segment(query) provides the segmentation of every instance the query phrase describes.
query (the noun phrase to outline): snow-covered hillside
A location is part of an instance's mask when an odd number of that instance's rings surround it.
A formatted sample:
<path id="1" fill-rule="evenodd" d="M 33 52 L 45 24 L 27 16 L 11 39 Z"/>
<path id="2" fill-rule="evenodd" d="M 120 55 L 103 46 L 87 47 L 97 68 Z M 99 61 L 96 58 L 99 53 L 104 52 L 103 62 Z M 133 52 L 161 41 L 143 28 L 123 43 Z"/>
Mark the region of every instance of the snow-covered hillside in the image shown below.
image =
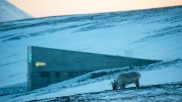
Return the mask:
<path id="1" fill-rule="evenodd" d="M 0 0 L 0 22 L 4 22 L 8 21 L 17 20 L 23 19 L 32 18 L 32 17 L 19 9 L 13 5 L 8 2 L 9 1 L 4 0 Z"/>
<path id="2" fill-rule="evenodd" d="M 17 85 L 25 85 L 27 77 L 27 62 L 26 57 L 27 53 L 27 46 L 36 46 L 52 48 L 63 49 L 78 51 L 97 53 L 113 55 L 118 55 L 125 56 L 127 51 L 133 52 L 133 57 L 149 59 L 155 59 L 167 61 L 171 61 L 182 57 L 182 13 L 182 6 L 155 9 L 121 12 L 116 12 L 99 14 L 79 15 L 68 16 L 52 17 L 33 19 L 5 22 L 0 23 L 0 83 L 0 87 L 2 87 L 16 84 Z M 177 68 L 182 68 L 180 63 L 180 67 L 171 67 L 168 69 L 159 71 L 155 74 L 151 75 L 150 71 L 141 74 L 147 77 L 161 75 L 161 73 L 169 73 L 170 76 L 179 76 L 175 81 L 175 78 L 170 79 L 169 82 L 181 81 L 179 74 L 182 70 Z M 147 85 L 165 83 L 169 81 L 164 81 L 165 77 L 159 80 L 157 76 L 152 83 L 146 79 L 141 79 L 147 81 L 142 85 Z M 23 98 L 19 97 L 21 101 L 21 99 L 33 97 L 32 99 L 36 99 L 34 94 L 29 95 Z M 100 89 L 95 91 L 109 90 L 107 89 L 111 86 L 106 85 L 105 89 Z M 104 85 L 109 82 L 103 80 Z M 52 86 L 49 91 L 54 90 Z M 42 90 L 38 95 L 44 93 Z M 56 97 L 62 96 L 59 93 Z M 96 83 L 92 85 L 101 85 Z M 4 99 L 7 97 L 3 97 L 0 99 Z M 163 75 L 168 77 L 168 74 Z M 17 97 L 16 95 L 10 97 Z M 94 80 L 89 82 L 94 82 Z"/>

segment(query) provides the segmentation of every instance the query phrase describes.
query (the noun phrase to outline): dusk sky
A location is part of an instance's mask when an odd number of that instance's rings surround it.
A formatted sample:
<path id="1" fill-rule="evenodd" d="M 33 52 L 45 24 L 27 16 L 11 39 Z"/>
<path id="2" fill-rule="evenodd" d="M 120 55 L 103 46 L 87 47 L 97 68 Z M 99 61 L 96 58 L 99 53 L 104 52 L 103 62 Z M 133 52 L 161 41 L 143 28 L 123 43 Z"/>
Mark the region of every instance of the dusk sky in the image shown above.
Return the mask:
<path id="1" fill-rule="evenodd" d="M 92 13 L 110 12 L 113 11 L 122 11 L 139 9 L 154 8 L 158 7 L 162 7 L 178 5 L 182 5 L 182 0 L 7 0 L 11 3 L 17 7 L 21 9 L 27 13 L 34 17 L 44 17 L 48 16 L 65 15 L 77 14 Z"/>

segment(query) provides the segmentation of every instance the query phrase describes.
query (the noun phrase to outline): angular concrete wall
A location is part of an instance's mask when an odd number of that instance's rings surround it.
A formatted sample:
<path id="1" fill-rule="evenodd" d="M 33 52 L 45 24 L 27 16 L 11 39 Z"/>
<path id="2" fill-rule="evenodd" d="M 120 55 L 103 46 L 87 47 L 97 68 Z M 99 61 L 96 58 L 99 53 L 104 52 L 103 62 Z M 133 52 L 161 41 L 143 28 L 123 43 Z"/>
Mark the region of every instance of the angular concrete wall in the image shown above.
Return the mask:
<path id="1" fill-rule="evenodd" d="M 91 71 L 107 68 L 113 68 L 125 66 L 137 66 L 144 65 L 157 62 L 157 61 L 152 60 L 140 59 L 132 58 L 117 56 L 106 55 L 90 53 L 71 51 L 54 49 L 35 47 L 28 47 L 28 53 L 27 57 L 28 61 L 28 89 L 31 90 L 37 89 L 43 87 L 44 87 L 50 84 L 65 80 L 78 76 Z"/>

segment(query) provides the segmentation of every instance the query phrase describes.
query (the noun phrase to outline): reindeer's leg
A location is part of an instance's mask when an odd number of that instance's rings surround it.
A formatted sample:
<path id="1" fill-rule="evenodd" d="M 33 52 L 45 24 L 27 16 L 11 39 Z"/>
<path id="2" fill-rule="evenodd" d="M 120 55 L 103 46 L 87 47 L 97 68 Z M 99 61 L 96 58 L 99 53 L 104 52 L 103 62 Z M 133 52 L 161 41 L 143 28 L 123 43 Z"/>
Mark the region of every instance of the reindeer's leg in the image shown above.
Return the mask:
<path id="1" fill-rule="evenodd" d="M 139 83 L 139 79 L 137 79 L 135 83 L 136 87 L 139 88 L 140 84 Z"/>
<path id="2" fill-rule="evenodd" d="M 124 84 L 122 84 L 121 88 L 124 89 L 125 89 L 126 85 Z"/>

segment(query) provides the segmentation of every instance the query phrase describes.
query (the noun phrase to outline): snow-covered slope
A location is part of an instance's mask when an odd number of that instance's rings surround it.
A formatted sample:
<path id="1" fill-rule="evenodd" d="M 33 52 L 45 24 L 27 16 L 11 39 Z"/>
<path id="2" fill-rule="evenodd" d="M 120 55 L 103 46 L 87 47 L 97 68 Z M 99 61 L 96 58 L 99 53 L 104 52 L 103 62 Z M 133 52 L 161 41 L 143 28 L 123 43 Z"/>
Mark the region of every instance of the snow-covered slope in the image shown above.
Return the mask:
<path id="1" fill-rule="evenodd" d="M 0 0 L 0 22 L 4 22 L 8 21 L 17 20 L 23 19 L 32 18 L 32 17 L 19 9 L 13 5 L 8 2 L 9 1 L 4 0 Z"/>
<path id="2" fill-rule="evenodd" d="M 27 46 L 37 46 L 80 51 L 98 53 L 114 55 L 118 55 L 125 56 L 125 52 L 129 51 L 133 52 L 133 57 L 150 59 L 171 60 L 179 58 L 182 58 L 182 16 L 182 6 L 173 7 L 156 9 L 141 10 L 137 11 L 120 12 L 116 12 L 99 14 L 79 15 L 67 16 L 53 17 L 34 19 L 21 20 L 17 21 L 4 22 L 0 23 L 0 78 L 0 87 L 15 84 L 26 82 L 27 75 L 26 54 Z"/>

